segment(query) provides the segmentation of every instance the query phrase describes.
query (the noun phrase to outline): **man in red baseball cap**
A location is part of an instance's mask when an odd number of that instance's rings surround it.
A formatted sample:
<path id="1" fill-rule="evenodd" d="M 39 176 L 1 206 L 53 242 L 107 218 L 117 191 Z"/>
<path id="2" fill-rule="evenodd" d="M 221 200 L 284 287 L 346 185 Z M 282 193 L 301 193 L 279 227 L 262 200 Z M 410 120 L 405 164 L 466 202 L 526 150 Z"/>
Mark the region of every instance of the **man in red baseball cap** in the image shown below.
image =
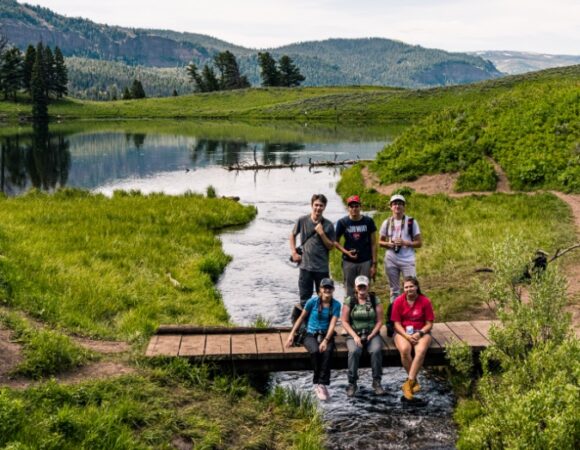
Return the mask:
<path id="1" fill-rule="evenodd" d="M 342 218 L 337 222 L 336 229 L 336 238 L 335 247 L 342 252 L 342 264 L 345 287 L 348 296 L 353 297 L 354 293 L 354 279 L 360 275 L 363 275 L 369 278 L 374 278 L 376 273 L 377 259 L 377 255 L 376 234 L 377 228 L 372 218 L 361 213 L 361 201 L 359 195 L 352 195 L 347 199 L 348 215 Z M 344 235 L 344 246 L 339 242 Z"/>

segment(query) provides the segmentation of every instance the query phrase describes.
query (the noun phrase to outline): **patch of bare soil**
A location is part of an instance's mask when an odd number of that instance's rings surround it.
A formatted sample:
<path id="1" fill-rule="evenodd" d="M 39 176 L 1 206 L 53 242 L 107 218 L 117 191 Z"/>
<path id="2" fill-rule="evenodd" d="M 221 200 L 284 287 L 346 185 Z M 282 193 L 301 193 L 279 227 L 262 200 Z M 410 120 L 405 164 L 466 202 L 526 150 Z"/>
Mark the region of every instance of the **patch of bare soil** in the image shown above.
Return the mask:
<path id="1" fill-rule="evenodd" d="M 410 187 L 419 193 L 428 195 L 445 194 L 451 197 L 462 197 L 470 195 L 489 195 L 494 192 L 469 192 L 457 193 L 452 190 L 459 174 L 449 174 L 425 175 L 412 182 L 395 183 L 388 185 L 381 185 L 377 177 L 369 171 L 368 167 L 364 167 L 362 173 L 365 187 L 374 189 L 384 195 L 390 195 L 394 190 L 403 186 Z M 572 304 L 568 305 L 567 309 L 572 315 L 572 323 L 577 335 L 580 337 L 580 258 L 576 256 L 573 264 L 568 264 L 565 269 L 565 274 L 568 281 L 568 295 L 572 300 Z M 580 194 L 565 194 L 560 192 L 552 191 L 552 193 L 570 206 L 576 226 L 578 241 L 580 241 Z M 502 168 L 493 159 L 488 160 L 494 165 L 498 178 L 498 182 L 496 192 L 513 193 L 506 175 Z M 488 318 L 492 314 L 484 304 L 481 309 L 475 312 L 475 318 L 479 319 Z"/>
<path id="2" fill-rule="evenodd" d="M 10 382 L 9 373 L 23 360 L 21 346 L 15 343 L 11 342 L 11 331 L 0 325 L 0 386 L 4 385 Z"/>
<path id="3" fill-rule="evenodd" d="M 99 353 L 108 354 L 117 354 L 126 352 L 130 350 L 130 346 L 128 343 L 121 341 L 107 341 L 95 340 L 86 338 L 78 337 L 73 337 L 73 340 L 79 345 L 85 348 Z"/>

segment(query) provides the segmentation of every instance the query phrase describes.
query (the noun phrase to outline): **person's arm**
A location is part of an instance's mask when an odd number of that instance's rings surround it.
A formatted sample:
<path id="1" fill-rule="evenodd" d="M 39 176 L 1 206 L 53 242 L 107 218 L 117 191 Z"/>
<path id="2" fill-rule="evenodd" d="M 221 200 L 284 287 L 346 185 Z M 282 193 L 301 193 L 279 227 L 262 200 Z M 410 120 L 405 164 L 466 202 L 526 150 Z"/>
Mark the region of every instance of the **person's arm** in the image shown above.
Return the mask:
<path id="1" fill-rule="evenodd" d="M 374 280 L 376 275 L 377 269 L 377 248 L 376 235 L 376 231 L 371 233 L 371 260 L 370 277 Z"/>
<path id="2" fill-rule="evenodd" d="M 328 237 L 324 229 L 323 221 L 321 221 L 315 226 L 315 230 L 318 235 L 319 235 L 323 243 L 328 250 L 332 250 L 335 246 L 334 236 L 332 236 L 332 239 Z"/>
<path id="3" fill-rule="evenodd" d="M 380 234 L 379 241 L 379 246 L 383 248 L 389 249 L 394 247 L 394 243 L 391 240 L 388 235 L 388 229 L 387 223 L 388 219 L 386 220 L 385 220 L 381 226 L 379 233 Z"/>
<path id="4" fill-rule="evenodd" d="M 380 333 L 380 330 L 383 324 L 383 320 L 382 320 L 384 312 L 382 304 L 377 300 L 377 303 L 375 307 L 376 317 L 376 321 L 374 326 L 371 332 L 368 337 L 369 342 L 372 338 Z"/>
<path id="5" fill-rule="evenodd" d="M 419 330 L 416 330 L 413 335 L 410 336 L 410 340 L 413 344 L 417 344 L 420 340 L 422 338 L 432 329 L 433 323 L 432 321 L 427 321 L 425 325 Z"/>
<path id="6" fill-rule="evenodd" d="M 404 241 L 403 244 L 404 246 L 414 248 L 419 248 L 422 246 L 422 242 L 421 235 L 419 234 L 415 236 L 412 241 Z"/>
<path id="7" fill-rule="evenodd" d="M 356 251 L 353 255 L 352 251 L 354 250 L 348 250 L 343 247 L 338 241 L 334 241 L 334 247 L 340 251 L 342 253 L 352 259 L 356 259 L 357 257 Z"/>
<path id="8" fill-rule="evenodd" d="M 288 348 L 292 347 L 293 342 L 295 333 L 299 328 L 302 323 L 306 318 L 309 314 L 305 307 L 301 314 L 294 324 L 285 344 L 285 347 Z"/>
<path id="9" fill-rule="evenodd" d="M 300 254 L 297 253 L 296 248 L 296 235 L 292 232 L 289 239 L 292 258 L 294 262 L 300 262 L 302 258 Z"/>
<path id="10" fill-rule="evenodd" d="M 338 317 L 333 315 L 333 316 L 330 321 L 329 327 L 325 336 L 319 346 L 319 350 L 321 353 L 327 350 L 328 344 L 330 340 L 334 335 L 334 331 L 338 318 Z"/>

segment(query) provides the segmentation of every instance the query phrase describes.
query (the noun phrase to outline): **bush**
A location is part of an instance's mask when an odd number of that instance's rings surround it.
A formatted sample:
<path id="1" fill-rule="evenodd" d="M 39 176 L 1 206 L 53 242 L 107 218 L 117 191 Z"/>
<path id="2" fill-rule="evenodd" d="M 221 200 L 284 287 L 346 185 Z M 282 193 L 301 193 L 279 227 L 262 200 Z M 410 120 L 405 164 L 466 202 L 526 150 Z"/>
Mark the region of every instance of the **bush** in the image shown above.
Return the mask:
<path id="1" fill-rule="evenodd" d="M 492 164 L 483 158 L 472 165 L 468 167 L 465 171 L 460 174 L 455 186 L 455 191 L 459 192 L 476 191 L 495 191 L 497 185 L 498 177 Z"/>

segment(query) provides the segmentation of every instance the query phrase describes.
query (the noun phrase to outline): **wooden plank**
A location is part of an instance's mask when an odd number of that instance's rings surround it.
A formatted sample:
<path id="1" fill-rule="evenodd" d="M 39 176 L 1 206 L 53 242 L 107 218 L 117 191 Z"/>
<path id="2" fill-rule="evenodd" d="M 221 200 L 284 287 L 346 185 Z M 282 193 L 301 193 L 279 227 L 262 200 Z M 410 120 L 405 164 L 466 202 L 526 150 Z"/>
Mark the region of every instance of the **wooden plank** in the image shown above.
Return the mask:
<path id="1" fill-rule="evenodd" d="M 384 342 L 383 349 L 383 350 L 398 351 L 396 348 L 394 341 L 394 337 L 388 337 L 387 332 L 387 328 L 384 324 L 381 328 L 379 333 Z"/>
<path id="2" fill-rule="evenodd" d="M 496 320 L 479 320 L 475 321 L 470 321 L 471 325 L 477 330 L 488 340 L 489 340 L 489 332 L 492 326 L 498 326 L 502 323 L 501 322 Z"/>
<path id="3" fill-rule="evenodd" d="M 455 341 L 460 341 L 457 335 L 444 323 L 434 323 L 431 333 L 433 337 L 441 347 L 442 349 L 445 348 L 448 343 Z"/>
<path id="4" fill-rule="evenodd" d="M 460 339 L 471 347 L 476 349 L 480 349 L 489 346 L 489 341 L 482 336 L 469 322 L 448 322 L 447 325 Z"/>
<path id="5" fill-rule="evenodd" d="M 232 359 L 242 359 L 257 358 L 257 348 L 255 335 L 245 334 L 233 334 L 231 338 L 231 349 Z"/>
<path id="6" fill-rule="evenodd" d="M 288 332 L 281 332 L 280 335 L 283 347 L 283 352 L 289 356 L 298 354 L 299 355 L 303 355 L 307 353 L 307 351 L 304 346 L 302 346 L 286 348 L 285 345 L 286 342 L 290 333 Z"/>
<path id="7" fill-rule="evenodd" d="M 182 335 L 181 345 L 179 351 L 179 356 L 183 356 L 202 357 L 205 351 L 206 337 L 205 335 Z"/>
<path id="8" fill-rule="evenodd" d="M 178 354 L 181 341 L 181 335 L 164 335 L 162 336 L 154 336 L 154 339 L 151 340 L 148 348 L 146 352 L 146 356 L 177 356 Z"/>
<path id="9" fill-rule="evenodd" d="M 284 352 L 281 338 L 280 333 L 271 333 L 267 334 L 256 334 L 256 340 L 258 355 L 258 359 L 280 358 L 284 358 Z"/>
<path id="10" fill-rule="evenodd" d="M 208 357 L 220 359 L 220 358 L 229 357 L 231 354 L 231 336 L 228 334 L 224 334 L 222 335 L 206 335 L 206 341 L 205 356 Z"/>

